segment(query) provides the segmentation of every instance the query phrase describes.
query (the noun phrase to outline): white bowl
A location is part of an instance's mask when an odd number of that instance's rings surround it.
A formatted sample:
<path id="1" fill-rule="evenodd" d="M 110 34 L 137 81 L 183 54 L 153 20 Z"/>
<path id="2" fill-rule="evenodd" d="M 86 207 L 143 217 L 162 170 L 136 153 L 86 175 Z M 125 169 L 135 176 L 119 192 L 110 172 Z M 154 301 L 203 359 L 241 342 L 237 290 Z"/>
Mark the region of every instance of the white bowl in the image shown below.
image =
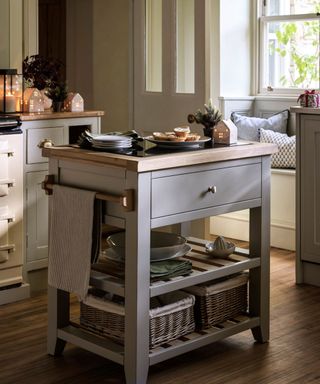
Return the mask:
<path id="1" fill-rule="evenodd" d="M 170 258 L 181 256 L 182 251 L 186 249 L 186 238 L 176 234 L 163 232 L 151 231 L 151 240 L 150 261 L 157 261 L 164 260 Z M 125 232 L 121 232 L 109 236 L 107 239 L 107 242 L 114 252 L 116 253 L 120 260 L 125 260 Z M 187 251 L 191 249 L 188 248 Z"/>

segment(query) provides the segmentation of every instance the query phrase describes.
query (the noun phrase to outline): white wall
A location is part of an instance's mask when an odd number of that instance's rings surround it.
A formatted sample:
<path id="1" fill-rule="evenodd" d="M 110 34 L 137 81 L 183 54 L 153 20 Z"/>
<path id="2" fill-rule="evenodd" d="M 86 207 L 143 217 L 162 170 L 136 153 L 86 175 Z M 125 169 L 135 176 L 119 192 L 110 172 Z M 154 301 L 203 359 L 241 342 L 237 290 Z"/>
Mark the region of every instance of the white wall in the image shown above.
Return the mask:
<path id="1" fill-rule="evenodd" d="M 251 0 L 208 0 L 209 13 L 211 17 L 208 21 L 210 31 L 211 69 L 211 96 L 217 105 L 219 96 L 246 96 L 251 94 L 251 81 L 252 76 L 251 59 L 252 49 L 251 4 Z"/>
<path id="2" fill-rule="evenodd" d="M 251 86 L 251 45 L 250 22 L 250 0 L 232 0 L 224 1 L 222 0 L 220 6 L 220 57 L 221 63 L 220 67 L 221 87 L 220 92 L 222 96 L 245 96 L 250 94 Z"/>

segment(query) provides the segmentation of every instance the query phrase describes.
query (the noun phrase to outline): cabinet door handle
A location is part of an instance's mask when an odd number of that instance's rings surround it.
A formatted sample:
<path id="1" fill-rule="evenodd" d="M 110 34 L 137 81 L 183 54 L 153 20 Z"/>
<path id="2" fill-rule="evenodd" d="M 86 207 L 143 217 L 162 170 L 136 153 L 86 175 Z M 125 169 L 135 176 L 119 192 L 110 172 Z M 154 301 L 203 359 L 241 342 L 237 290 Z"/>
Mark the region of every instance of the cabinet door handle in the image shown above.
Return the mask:
<path id="1" fill-rule="evenodd" d="M 14 152 L 13 150 L 5 149 L 7 150 L 0 151 L 0 154 L 5 154 L 9 157 L 13 157 L 14 156 Z"/>
<path id="2" fill-rule="evenodd" d="M 4 263 L 8 261 L 9 259 L 9 253 L 14 252 L 15 250 L 15 245 L 13 244 L 7 244 L 9 245 L 1 246 L 0 247 L 0 252 L 8 252 L 5 255 L 4 253 L 1 255 L 0 253 L 0 263 Z"/>
<path id="3" fill-rule="evenodd" d="M 217 187 L 215 186 L 209 186 L 207 191 L 213 193 L 211 194 L 215 194 L 217 191 Z"/>
<path id="4" fill-rule="evenodd" d="M 15 216 L 13 215 L 6 215 L 1 217 L 0 215 L 0 221 L 6 221 L 9 223 L 7 224 L 12 223 L 15 221 Z"/>
<path id="5" fill-rule="evenodd" d="M 9 179 L 11 180 L 0 180 L 0 185 L 7 185 L 9 187 L 13 187 L 15 184 L 15 180 L 13 179 Z"/>
<path id="6" fill-rule="evenodd" d="M 54 144 L 52 140 L 53 139 L 47 138 L 46 138 L 42 140 L 38 143 L 38 147 L 41 148 L 49 148 L 54 146 Z"/>
<path id="7" fill-rule="evenodd" d="M 8 251 L 6 252 L 10 253 L 15 251 L 15 244 L 6 244 L 8 245 L 0 246 L 0 251 Z"/>

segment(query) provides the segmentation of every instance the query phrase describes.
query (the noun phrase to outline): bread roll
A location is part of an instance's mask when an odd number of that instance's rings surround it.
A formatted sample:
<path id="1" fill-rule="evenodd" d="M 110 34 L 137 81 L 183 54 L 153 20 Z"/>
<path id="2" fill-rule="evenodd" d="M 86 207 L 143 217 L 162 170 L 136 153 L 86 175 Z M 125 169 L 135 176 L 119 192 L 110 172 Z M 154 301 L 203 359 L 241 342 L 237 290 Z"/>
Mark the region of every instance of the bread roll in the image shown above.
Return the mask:
<path id="1" fill-rule="evenodd" d="M 193 133 L 189 133 L 186 138 L 186 141 L 196 141 L 200 140 L 201 136 L 199 134 Z"/>
<path id="2" fill-rule="evenodd" d="M 174 128 L 174 132 L 178 137 L 182 137 L 186 138 L 189 133 L 190 133 L 190 129 L 189 126 L 181 126 L 183 127 L 178 127 Z"/>

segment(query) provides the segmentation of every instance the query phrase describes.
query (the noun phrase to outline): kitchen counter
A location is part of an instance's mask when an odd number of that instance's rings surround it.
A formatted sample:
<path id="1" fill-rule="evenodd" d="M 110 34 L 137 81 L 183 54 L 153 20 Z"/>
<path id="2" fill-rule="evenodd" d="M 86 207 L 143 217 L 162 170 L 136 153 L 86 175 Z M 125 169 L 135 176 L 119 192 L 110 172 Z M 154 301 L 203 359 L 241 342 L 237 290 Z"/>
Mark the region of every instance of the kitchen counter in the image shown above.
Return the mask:
<path id="1" fill-rule="evenodd" d="M 60 112 L 44 111 L 46 112 L 34 113 L 23 113 L 19 115 L 22 122 L 23 121 L 48 120 L 51 119 L 64 119 L 82 117 L 94 117 L 103 116 L 105 112 L 101 111 L 94 111 L 72 112 Z"/>
<path id="2" fill-rule="evenodd" d="M 51 176 L 46 188 L 51 189 L 53 183 L 83 189 L 92 190 L 107 197 L 104 213 L 104 222 L 125 229 L 126 247 L 125 278 L 117 278 L 92 271 L 90 285 L 125 298 L 125 341 L 123 346 L 90 332 L 72 323 L 69 318 L 69 293 L 48 286 L 48 353 L 52 355 L 62 354 L 66 341 L 125 366 L 126 384 L 145 384 L 147 380 L 149 366 L 249 329 L 257 342 L 264 343 L 269 339 L 269 264 L 270 240 L 270 155 L 277 150 L 275 145 L 257 143 L 242 146 L 205 149 L 189 152 L 178 152 L 142 158 L 79 149 L 71 147 L 56 147 L 43 149 L 43 155 L 49 158 L 49 172 Z M 203 263 L 192 262 L 194 267 L 192 273 L 188 276 L 150 283 L 150 230 L 168 225 L 180 224 L 181 234 L 188 237 L 189 221 L 250 208 L 250 241 L 249 250 L 237 250 L 233 260 L 221 260 L 208 267 Z M 154 349 L 149 349 L 149 302 L 152 297 L 235 274 L 244 271 L 249 271 L 249 304 L 247 313 L 201 332 L 194 332 Z M 203 247 L 206 241 L 201 239 L 189 239 L 194 250 Z M 133 205 L 119 204 L 128 196 L 132 197 Z M 49 199 L 51 204 L 55 193 Z"/>
<path id="3" fill-rule="evenodd" d="M 290 112 L 301 114 L 311 114 L 315 115 L 319 114 L 320 116 L 320 108 L 313 108 L 307 107 L 295 106 L 290 108 Z"/>
<path id="4" fill-rule="evenodd" d="M 243 145 L 200 150 L 187 152 L 178 150 L 168 154 L 146 157 L 137 157 L 105 152 L 100 152 L 68 147 L 61 147 L 45 148 L 43 151 L 43 156 L 51 158 L 63 158 L 75 161 L 98 164 L 102 166 L 110 165 L 123 168 L 137 172 L 144 172 L 199 164 L 208 163 L 238 159 L 249 158 L 257 156 L 263 156 L 277 152 L 277 146 L 273 144 L 263 143 L 252 143 L 247 145 Z"/>

